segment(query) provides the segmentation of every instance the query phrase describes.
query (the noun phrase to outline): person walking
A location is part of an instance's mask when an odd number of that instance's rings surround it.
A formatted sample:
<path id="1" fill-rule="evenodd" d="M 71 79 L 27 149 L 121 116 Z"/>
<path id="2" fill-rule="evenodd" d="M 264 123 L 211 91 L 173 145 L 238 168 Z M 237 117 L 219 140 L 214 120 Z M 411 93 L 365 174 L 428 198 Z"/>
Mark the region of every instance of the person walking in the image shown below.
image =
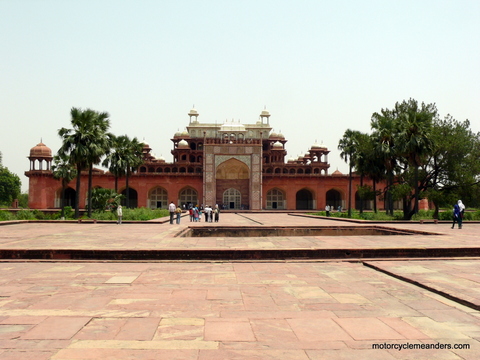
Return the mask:
<path id="1" fill-rule="evenodd" d="M 172 200 L 171 203 L 169 205 L 168 210 L 169 208 L 170 220 L 170 224 L 173 224 L 174 222 L 174 216 L 176 208 L 176 207 Z"/>
<path id="2" fill-rule="evenodd" d="M 180 208 L 180 204 L 176 209 L 175 211 L 176 217 L 176 224 L 180 224 L 181 217 L 182 211 L 181 206 Z"/>
<path id="3" fill-rule="evenodd" d="M 453 210 L 453 223 L 451 228 L 453 229 L 455 225 L 455 223 L 458 223 L 458 228 L 461 229 L 462 227 L 462 222 L 460 208 L 458 204 L 455 204 Z"/>
<path id="4" fill-rule="evenodd" d="M 122 222 L 123 213 L 122 206 L 120 205 L 118 205 L 117 210 L 117 224 L 121 224 Z"/>
<path id="5" fill-rule="evenodd" d="M 208 204 L 205 208 L 205 221 L 208 222 L 212 222 L 212 209 Z"/>
<path id="6" fill-rule="evenodd" d="M 331 208 L 330 205 L 327 204 L 325 208 L 326 214 L 327 218 L 328 217 L 330 216 L 330 212 Z"/>
<path id="7" fill-rule="evenodd" d="M 218 204 L 216 204 L 214 212 L 214 221 L 217 222 L 219 221 L 219 216 L 220 210 Z"/>
<path id="8" fill-rule="evenodd" d="M 457 202 L 459 207 L 460 213 L 462 220 L 463 223 L 464 214 L 465 210 L 465 206 L 462 201 L 463 200 L 458 200 L 458 202 Z"/>
<path id="9" fill-rule="evenodd" d="M 193 222 L 194 220 L 194 210 L 191 206 L 189 210 L 190 222 Z"/>

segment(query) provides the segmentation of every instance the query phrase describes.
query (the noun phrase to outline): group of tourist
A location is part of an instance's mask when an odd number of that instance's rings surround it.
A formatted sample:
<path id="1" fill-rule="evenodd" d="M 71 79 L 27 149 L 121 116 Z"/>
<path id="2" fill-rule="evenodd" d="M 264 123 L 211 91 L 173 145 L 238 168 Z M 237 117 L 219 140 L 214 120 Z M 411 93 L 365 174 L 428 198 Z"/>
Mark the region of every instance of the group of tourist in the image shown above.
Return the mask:
<path id="1" fill-rule="evenodd" d="M 219 220 L 220 209 L 218 204 L 213 208 L 207 204 L 205 207 L 196 205 L 194 206 L 189 206 L 188 210 L 191 222 L 197 222 L 201 221 L 203 215 L 205 219 L 205 222 L 218 222 Z M 183 211 L 181 207 L 174 205 L 173 200 L 169 206 L 170 224 L 173 224 L 175 216 L 176 214 L 176 224 L 180 224 L 181 215 Z"/>
<path id="2" fill-rule="evenodd" d="M 202 218 L 202 214 L 204 214 L 205 222 L 219 221 L 219 216 L 220 210 L 218 204 L 216 204 L 214 209 L 208 205 L 199 209 L 198 205 L 194 206 L 190 206 L 189 210 L 190 222 L 199 222 Z M 453 223 L 451 228 L 453 229 L 456 223 L 458 224 L 458 228 L 461 229 L 465 210 L 465 206 L 461 200 L 458 201 L 453 208 Z M 181 207 L 175 205 L 172 200 L 168 208 L 170 216 L 170 224 L 174 224 L 175 214 L 176 216 L 176 224 L 180 224 L 181 215 L 183 211 Z M 122 223 L 123 212 L 122 207 L 120 204 L 117 208 L 117 225 Z M 334 208 L 327 204 L 325 208 L 326 216 L 330 216 L 330 211 Z M 341 206 L 339 206 L 337 211 L 341 212 Z"/>
<path id="3" fill-rule="evenodd" d="M 333 211 L 334 211 L 334 206 L 332 206 L 328 204 L 327 204 L 325 208 L 326 214 L 326 216 L 330 216 L 330 212 Z M 342 212 L 342 207 L 340 204 L 337 208 L 338 213 L 339 212 Z"/>
<path id="4" fill-rule="evenodd" d="M 218 222 L 219 220 L 219 216 L 220 210 L 218 204 L 217 204 L 214 209 L 210 206 L 206 204 L 205 208 L 202 207 L 198 208 L 198 205 L 189 209 L 190 221 L 192 222 L 196 222 L 201 221 L 202 215 L 203 213 L 205 220 L 205 222 L 214 222 L 212 221 Z"/>

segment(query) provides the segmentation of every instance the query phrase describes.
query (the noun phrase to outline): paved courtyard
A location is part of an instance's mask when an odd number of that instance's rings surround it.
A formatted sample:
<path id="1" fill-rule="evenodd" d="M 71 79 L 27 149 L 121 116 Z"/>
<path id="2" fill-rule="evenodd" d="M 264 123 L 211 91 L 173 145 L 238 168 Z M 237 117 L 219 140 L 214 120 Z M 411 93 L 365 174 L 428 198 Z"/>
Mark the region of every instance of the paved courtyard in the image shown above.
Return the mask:
<path id="1" fill-rule="evenodd" d="M 237 359 L 453 359 L 478 359 L 480 355 L 480 261 L 473 257 L 449 258 L 429 258 L 296 260 L 272 261 L 124 261 L 0 260 L 0 359 Z M 378 236 L 311 236 L 194 238 L 174 236 L 187 227 L 213 225 L 204 223 L 191 223 L 184 217 L 180 225 L 157 222 L 137 224 L 24 223 L 0 227 L 0 250 L 49 249 L 151 250 L 180 249 L 184 251 L 226 249 L 295 249 L 462 248 L 465 252 L 478 247 L 480 224 L 466 224 L 462 230 L 452 230 L 448 224 L 389 224 L 384 226 L 430 232 L 438 235 Z M 284 214 L 259 213 L 238 214 L 222 213 L 218 226 L 343 226 L 344 222 Z"/>

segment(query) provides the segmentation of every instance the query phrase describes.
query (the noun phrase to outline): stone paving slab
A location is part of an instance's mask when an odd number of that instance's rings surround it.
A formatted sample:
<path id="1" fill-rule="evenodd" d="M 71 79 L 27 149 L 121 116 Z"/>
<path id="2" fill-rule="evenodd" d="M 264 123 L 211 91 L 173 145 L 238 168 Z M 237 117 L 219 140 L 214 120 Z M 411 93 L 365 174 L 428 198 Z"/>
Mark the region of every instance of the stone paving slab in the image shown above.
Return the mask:
<path id="1" fill-rule="evenodd" d="M 2 262 L 1 267 L 0 291 L 7 286 L 9 295 L 0 295 L 0 358 L 105 359 L 135 358 L 140 359 L 321 359 L 325 358 L 398 359 L 425 358 L 472 359 L 480 353 L 480 318 L 477 311 L 357 263 L 340 262 L 228 263 L 83 263 L 27 262 Z M 425 344 L 438 342 L 449 344 L 469 344 L 470 350 L 396 350 L 373 350 L 371 344 Z M 130 277 L 132 273 L 139 275 L 131 282 L 108 283 L 105 279 Z M 80 305 L 87 299 L 100 300 L 99 308 Z M 419 266 L 428 266 L 429 261 L 416 262 L 416 274 L 432 274 L 418 272 Z M 91 282 L 97 276 L 101 281 Z"/>
<path id="2" fill-rule="evenodd" d="M 360 262 L 323 261 L 231 262 L 222 261 L 194 262 L 0 261 L 0 359 L 227 359 L 478 359 L 480 355 L 480 313 L 473 308 L 439 295 L 428 289 L 455 295 L 457 299 L 468 299 L 471 304 L 478 304 L 479 260 L 475 259 L 405 260 L 368 260 L 365 265 Z M 344 249 L 439 248 L 468 250 L 476 247 L 480 224 L 466 224 L 462 230 L 450 229 L 449 224 L 389 224 L 384 226 L 431 232 L 439 235 L 377 236 L 324 236 L 236 238 L 182 238 L 174 236 L 189 226 L 216 226 L 210 223 L 191 223 L 184 218 L 179 226 L 156 222 L 149 224 L 104 224 L 26 223 L 0 227 L 0 249 L 58 249 L 143 250 L 176 249 L 188 251 L 202 249 Z M 264 213 L 235 214 L 222 212 L 219 226 L 340 226 L 341 222 L 327 219 Z M 434 346 L 439 344 L 451 346 L 467 344 L 470 349 L 393 349 L 393 346 Z M 374 344 L 384 345 L 381 350 L 371 348 Z M 394 275 L 419 285 L 396 279 Z"/>
<path id="3" fill-rule="evenodd" d="M 297 215 L 261 213 L 243 215 L 223 214 L 220 223 L 191 222 L 184 219 L 180 225 L 164 223 L 138 224 L 96 224 L 60 223 L 25 223 L 0 227 L 0 249 L 56 249 L 113 250 L 159 250 L 163 249 L 178 250 L 241 249 L 337 249 L 341 248 L 362 249 L 417 248 L 478 248 L 477 235 L 480 231 L 480 224 L 467 224 L 461 229 L 451 229 L 449 224 L 421 224 L 417 223 L 393 225 L 389 224 L 381 226 L 430 232 L 439 235 L 377 236 L 306 236 L 211 238 L 206 237 L 200 238 L 176 237 L 174 236 L 189 227 L 208 226 L 273 226 L 277 225 L 300 226 L 342 226 L 342 222 L 320 218 L 303 217 Z M 370 226 L 367 224 L 354 224 L 359 227 Z"/>
<path id="4" fill-rule="evenodd" d="M 423 286 L 436 292 L 467 303 L 475 309 L 480 310 L 480 260 L 432 260 L 426 261 L 368 261 L 367 264 L 398 277 Z"/>

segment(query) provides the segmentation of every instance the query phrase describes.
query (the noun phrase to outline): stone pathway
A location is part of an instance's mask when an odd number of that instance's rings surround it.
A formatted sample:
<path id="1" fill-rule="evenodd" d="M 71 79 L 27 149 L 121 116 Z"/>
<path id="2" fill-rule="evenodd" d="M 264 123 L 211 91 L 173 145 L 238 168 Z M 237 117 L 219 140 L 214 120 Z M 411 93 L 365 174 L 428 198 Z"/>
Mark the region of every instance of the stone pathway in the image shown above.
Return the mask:
<path id="1" fill-rule="evenodd" d="M 143 262 L 67 261 L 0 261 L 0 359 L 190 359 L 194 360 L 229 359 L 289 359 L 302 360 L 339 359 L 478 359 L 480 355 L 480 313 L 473 308 L 439 295 L 429 289 L 450 294 L 474 304 L 480 304 L 480 264 L 478 259 L 451 259 L 341 261 Z M 176 248 L 188 249 L 322 247 L 346 246 L 361 247 L 423 247 L 474 247 L 480 225 L 467 225 L 461 230 L 453 231 L 443 224 L 403 224 L 396 227 L 435 232 L 440 235 L 331 237 L 239 238 L 179 238 L 173 236 L 191 223 L 184 221 L 181 225 L 159 224 L 20 224 L 0 227 L 0 249 L 14 248 L 145 249 Z M 265 226 L 284 225 L 301 226 L 340 225 L 335 221 L 304 218 L 285 214 L 248 214 L 249 218 L 233 214 L 221 214 L 221 225 L 252 226 L 260 222 Z M 394 346 L 415 347 L 437 347 L 437 349 L 393 349 Z M 392 275 L 423 285 L 428 289 L 398 279 Z"/>

